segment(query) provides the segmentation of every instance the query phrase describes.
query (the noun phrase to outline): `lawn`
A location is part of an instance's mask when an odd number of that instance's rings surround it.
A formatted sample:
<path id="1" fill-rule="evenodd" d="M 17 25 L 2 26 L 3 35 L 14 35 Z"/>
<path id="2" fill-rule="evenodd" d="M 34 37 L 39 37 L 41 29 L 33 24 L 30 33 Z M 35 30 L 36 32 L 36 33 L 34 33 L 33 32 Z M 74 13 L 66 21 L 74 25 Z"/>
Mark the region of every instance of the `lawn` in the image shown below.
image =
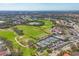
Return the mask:
<path id="1" fill-rule="evenodd" d="M 31 55 L 31 52 L 33 49 L 21 47 L 15 40 L 16 39 L 14 39 L 16 35 L 12 32 L 11 31 L 3 30 L 5 31 L 0 31 L 0 36 L 3 37 L 4 37 L 8 40 L 12 42 L 14 48 L 18 49 L 18 48 L 22 49 L 20 50 L 23 51 L 23 55 L 25 56 L 26 55 Z"/>
<path id="2" fill-rule="evenodd" d="M 24 33 L 25 39 L 32 40 L 35 42 L 40 39 L 39 38 L 46 35 L 48 35 L 47 33 L 51 33 L 50 30 L 53 25 L 52 22 L 48 20 L 40 20 L 40 21 L 43 21 L 45 24 L 43 26 L 28 26 L 28 25 L 18 25 L 14 27 L 17 27 L 18 29 L 23 30 Z M 18 35 L 13 32 L 13 31 L 10 31 L 6 29 L 3 31 L 0 30 L 0 36 L 7 38 L 7 40 L 11 41 L 13 45 L 14 48 L 17 48 L 17 49 L 20 48 L 23 53 L 23 56 L 30 56 L 31 54 L 34 51 L 34 48 L 33 49 L 32 48 L 31 49 L 30 48 L 25 48 L 19 45 L 19 44 L 15 41 L 15 38 Z M 33 39 L 36 38 L 36 39 Z M 46 33 L 46 32 L 48 32 Z M 32 37 L 34 37 L 32 38 Z M 11 28 L 10 28 L 11 29 Z"/>
<path id="3" fill-rule="evenodd" d="M 23 30 L 24 33 L 27 38 L 27 39 L 33 39 L 33 40 L 34 41 L 39 40 L 40 37 L 48 35 L 48 33 L 51 33 L 50 30 L 53 24 L 51 24 L 53 23 L 48 20 L 39 20 L 45 23 L 43 26 L 32 26 L 24 25 L 20 25 L 14 26 L 21 30 Z M 34 40 L 33 38 L 37 38 L 35 39 Z M 32 38 L 30 37 L 34 37 Z"/>

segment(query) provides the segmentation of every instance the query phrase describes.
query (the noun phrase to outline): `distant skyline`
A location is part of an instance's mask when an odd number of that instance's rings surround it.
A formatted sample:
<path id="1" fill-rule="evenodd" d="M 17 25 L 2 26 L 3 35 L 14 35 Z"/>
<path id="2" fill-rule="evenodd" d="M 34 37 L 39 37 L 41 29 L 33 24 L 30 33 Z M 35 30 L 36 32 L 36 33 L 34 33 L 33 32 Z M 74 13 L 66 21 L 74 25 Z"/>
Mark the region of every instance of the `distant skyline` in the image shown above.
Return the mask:
<path id="1" fill-rule="evenodd" d="M 0 11 L 72 11 L 79 10 L 79 3 L 0 3 Z"/>

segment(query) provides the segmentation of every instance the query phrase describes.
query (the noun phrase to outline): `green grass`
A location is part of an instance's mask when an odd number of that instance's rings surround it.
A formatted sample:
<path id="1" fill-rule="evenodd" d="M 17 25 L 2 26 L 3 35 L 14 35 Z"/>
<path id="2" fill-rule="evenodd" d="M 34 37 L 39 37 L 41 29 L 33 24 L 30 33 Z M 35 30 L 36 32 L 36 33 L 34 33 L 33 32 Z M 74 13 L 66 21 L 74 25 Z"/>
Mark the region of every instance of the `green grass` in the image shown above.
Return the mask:
<path id="1" fill-rule="evenodd" d="M 42 21 L 46 24 L 44 26 L 40 26 L 46 29 L 50 29 L 54 24 L 51 24 L 53 23 L 49 20 L 39 20 Z"/>
<path id="2" fill-rule="evenodd" d="M 6 31 L 0 31 L 0 36 L 3 37 L 4 37 L 8 40 L 12 42 L 14 48 L 20 48 L 21 50 L 22 52 L 23 50 L 23 56 L 28 55 L 26 56 L 30 56 L 33 49 L 21 47 L 15 40 L 16 39 L 14 39 L 16 35 L 12 32 L 10 31 L 4 30 Z"/>
<path id="3" fill-rule="evenodd" d="M 48 34 L 43 31 L 49 32 L 50 34 L 50 30 L 53 24 L 51 24 L 53 23 L 48 20 L 39 20 L 42 21 L 45 23 L 44 25 L 39 27 L 40 26 L 36 27 L 38 26 L 33 26 L 21 25 L 14 26 L 17 27 L 19 29 L 23 30 L 25 38 L 26 39 L 33 40 L 35 43 L 38 39 L 39 40 L 40 37 L 44 35 L 46 35 Z M 0 31 L 0 36 L 3 37 L 7 38 L 7 40 L 11 41 L 13 45 L 13 47 L 18 49 L 19 47 L 23 53 L 23 56 L 30 56 L 32 52 L 33 52 L 35 48 L 31 48 L 30 50 L 30 48 L 26 48 L 22 47 L 15 41 L 15 37 L 18 35 L 14 34 L 15 33 L 6 29 L 4 31 Z M 36 39 L 31 38 L 31 36 L 35 38 L 38 38 Z M 40 28 L 44 30 L 44 31 L 40 30 Z M 11 28 L 10 27 L 10 29 L 11 29 Z"/>
<path id="4" fill-rule="evenodd" d="M 47 34 L 45 32 L 41 31 L 38 27 L 30 26 L 22 25 L 18 25 L 20 26 L 16 26 L 17 28 L 23 30 L 24 33 L 27 38 L 31 38 L 31 36 L 34 38 L 39 39 L 41 34 L 43 35 Z M 33 38 L 33 40 L 34 40 L 34 39 Z"/>
<path id="5" fill-rule="evenodd" d="M 38 20 L 44 22 L 45 24 L 43 26 L 28 26 L 28 25 L 18 25 L 14 27 L 17 27 L 18 29 L 23 30 L 24 34 L 25 34 L 25 36 L 27 39 L 32 40 L 32 41 L 37 42 L 37 40 L 39 40 L 42 37 L 50 34 L 51 32 L 50 32 L 51 27 L 54 25 L 52 23 L 51 21 L 48 20 Z M 33 37 L 32 39 L 31 37 Z M 35 37 L 36 39 L 34 39 Z M 49 33 L 49 34 L 48 33 Z"/>
<path id="6" fill-rule="evenodd" d="M 17 44 L 15 40 L 14 41 L 15 36 L 14 33 L 6 30 L 2 31 L 0 31 L 0 36 L 5 38 L 10 41 L 13 41 L 11 42 L 15 45 L 12 46 L 17 47 Z"/>

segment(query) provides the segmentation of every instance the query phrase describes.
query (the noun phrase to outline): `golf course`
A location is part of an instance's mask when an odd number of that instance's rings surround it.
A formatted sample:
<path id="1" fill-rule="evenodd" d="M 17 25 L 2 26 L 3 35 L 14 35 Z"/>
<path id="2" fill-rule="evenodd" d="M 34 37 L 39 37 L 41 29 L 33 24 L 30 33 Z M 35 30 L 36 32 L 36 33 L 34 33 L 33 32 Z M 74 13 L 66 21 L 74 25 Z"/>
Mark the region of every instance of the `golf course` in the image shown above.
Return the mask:
<path id="1" fill-rule="evenodd" d="M 40 40 L 41 40 L 41 38 L 46 36 L 52 33 L 51 32 L 50 30 L 53 28 L 51 27 L 55 25 L 49 20 L 37 20 L 40 21 L 44 22 L 44 25 L 40 26 L 35 26 L 23 25 L 19 25 L 13 26 L 17 28 L 18 28 L 18 29 L 23 31 L 24 35 L 23 35 L 21 39 L 20 37 L 22 36 L 20 36 L 15 32 L 11 29 L 14 27 L 9 28 L 5 29 L 0 29 L 0 37 L 3 37 L 12 42 L 12 47 L 15 49 L 20 49 L 20 51 L 21 51 L 23 56 L 31 56 L 36 49 L 35 48 L 25 47 L 21 46 L 20 44 L 25 45 L 23 46 L 27 46 L 29 44 L 26 42 L 31 41 L 34 43 L 35 43 Z M 19 45 L 16 41 L 16 40 L 20 43 Z M 15 41 L 15 37 L 17 37 L 17 38 Z"/>

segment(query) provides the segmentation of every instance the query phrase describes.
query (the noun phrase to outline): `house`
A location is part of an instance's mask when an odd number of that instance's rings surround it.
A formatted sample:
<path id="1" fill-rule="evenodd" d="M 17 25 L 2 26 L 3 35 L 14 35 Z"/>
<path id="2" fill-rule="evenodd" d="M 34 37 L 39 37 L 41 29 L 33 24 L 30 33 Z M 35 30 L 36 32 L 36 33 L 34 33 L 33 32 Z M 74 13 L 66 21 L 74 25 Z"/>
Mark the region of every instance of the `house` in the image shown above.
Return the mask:
<path id="1" fill-rule="evenodd" d="M 9 55 L 11 54 L 10 50 L 7 46 L 5 40 L 4 42 L 3 38 L 0 38 L 0 56 L 4 56 Z"/>
<path id="2" fill-rule="evenodd" d="M 64 53 L 63 56 L 70 56 L 70 54 L 66 53 Z"/>
<path id="3" fill-rule="evenodd" d="M 56 34 L 62 34 L 62 29 L 58 27 L 54 27 L 51 31 Z"/>

